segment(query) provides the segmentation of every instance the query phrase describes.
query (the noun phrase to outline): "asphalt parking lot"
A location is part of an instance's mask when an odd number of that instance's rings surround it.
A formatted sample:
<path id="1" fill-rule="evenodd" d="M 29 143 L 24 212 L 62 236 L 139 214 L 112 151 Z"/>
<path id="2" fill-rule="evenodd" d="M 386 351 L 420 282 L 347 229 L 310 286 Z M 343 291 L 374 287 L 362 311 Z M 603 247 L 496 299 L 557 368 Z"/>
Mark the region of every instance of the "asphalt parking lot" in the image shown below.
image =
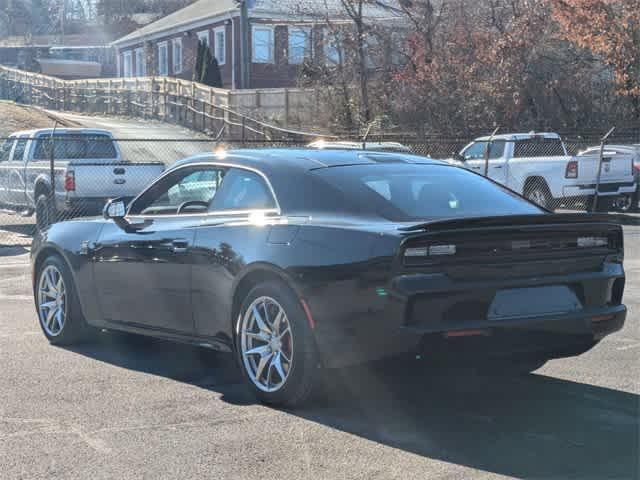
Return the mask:
<path id="1" fill-rule="evenodd" d="M 640 332 L 637 313 L 640 309 L 640 227 L 625 227 L 627 284 L 625 299 L 630 311 L 624 330 L 604 340 L 597 348 L 578 358 L 553 361 L 534 374 L 510 379 L 434 375 L 419 364 L 373 364 L 330 373 L 326 395 L 302 410 L 284 411 L 256 404 L 243 385 L 231 358 L 195 348 L 104 332 L 95 343 L 69 348 L 50 347 L 39 329 L 31 295 L 27 249 L 22 246 L 0 248 L 0 478 L 95 478 L 243 478 L 387 479 L 392 478 L 523 478 L 586 479 L 640 478 Z"/>

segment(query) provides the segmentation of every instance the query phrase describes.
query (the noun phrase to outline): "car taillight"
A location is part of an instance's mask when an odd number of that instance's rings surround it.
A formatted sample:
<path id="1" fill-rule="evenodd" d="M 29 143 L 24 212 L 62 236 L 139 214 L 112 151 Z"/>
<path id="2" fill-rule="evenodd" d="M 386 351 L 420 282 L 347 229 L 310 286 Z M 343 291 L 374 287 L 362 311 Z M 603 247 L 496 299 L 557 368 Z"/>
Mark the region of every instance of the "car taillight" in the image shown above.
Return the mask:
<path id="1" fill-rule="evenodd" d="M 68 173 L 67 171 L 64 181 L 64 189 L 67 191 L 75 191 L 76 187 L 75 182 L 75 175 L 73 171 L 69 171 Z"/>
<path id="2" fill-rule="evenodd" d="M 565 174 L 565 178 L 578 178 L 578 162 L 574 160 L 567 162 L 567 164 Z"/>
<path id="3" fill-rule="evenodd" d="M 640 173 L 640 163 L 634 163 L 632 166 L 632 173 Z"/>
<path id="4" fill-rule="evenodd" d="M 434 245 L 427 247 L 421 247 L 407 248 L 404 252 L 405 258 L 418 257 L 436 256 L 445 255 L 456 255 L 456 245 L 448 244 L 450 245 Z"/>

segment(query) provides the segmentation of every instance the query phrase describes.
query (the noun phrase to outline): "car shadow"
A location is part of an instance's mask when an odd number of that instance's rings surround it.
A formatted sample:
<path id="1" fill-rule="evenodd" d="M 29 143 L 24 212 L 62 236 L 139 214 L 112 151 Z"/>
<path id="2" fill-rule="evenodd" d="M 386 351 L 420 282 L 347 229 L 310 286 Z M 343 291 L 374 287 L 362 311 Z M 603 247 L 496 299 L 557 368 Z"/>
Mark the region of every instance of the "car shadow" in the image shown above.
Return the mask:
<path id="1" fill-rule="evenodd" d="M 292 415 L 424 457 L 518 478 L 639 478 L 640 396 L 634 394 L 536 374 L 515 378 L 484 377 L 467 374 L 438 374 L 417 364 L 387 362 L 383 364 L 371 364 L 327 372 L 323 396 L 303 408 L 286 411 Z M 117 366 L 169 378 L 220 393 L 225 402 L 244 405 L 256 402 L 245 386 L 231 355 L 218 354 L 197 348 L 133 336 L 108 332 L 102 334 L 97 342 L 73 347 L 71 351 Z"/>

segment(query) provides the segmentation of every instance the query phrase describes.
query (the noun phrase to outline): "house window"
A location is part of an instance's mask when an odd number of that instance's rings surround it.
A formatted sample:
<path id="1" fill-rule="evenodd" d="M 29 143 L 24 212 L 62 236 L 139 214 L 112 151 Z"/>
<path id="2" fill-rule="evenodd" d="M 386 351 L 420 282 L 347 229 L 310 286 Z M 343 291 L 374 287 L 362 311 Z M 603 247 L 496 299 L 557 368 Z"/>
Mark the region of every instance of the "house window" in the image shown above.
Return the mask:
<path id="1" fill-rule="evenodd" d="M 208 46 L 210 45 L 210 41 L 209 32 L 208 30 L 204 30 L 197 33 L 197 37 L 199 42 L 203 42 L 204 44 Z"/>
<path id="2" fill-rule="evenodd" d="M 142 77 L 146 75 L 146 70 L 145 65 L 144 52 L 143 48 L 137 48 L 135 51 L 135 72 L 137 77 Z"/>
<path id="3" fill-rule="evenodd" d="M 219 27 L 214 30 L 214 36 L 215 56 L 217 60 L 219 65 L 224 65 L 226 61 L 226 27 Z"/>
<path id="4" fill-rule="evenodd" d="M 168 75 L 168 47 L 167 42 L 162 42 L 158 44 L 158 75 L 164 76 Z"/>
<path id="5" fill-rule="evenodd" d="M 323 49 L 326 65 L 336 65 L 341 63 L 341 54 L 339 45 L 340 43 L 339 35 L 335 31 L 325 28 L 323 31 Z"/>
<path id="6" fill-rule="evenodd" d="M 272 27 L 268 26 L 254 26 L 252 30 L 252 61 L 255 63 L 274 63 L 274 31 Z"/>
<path id="7" fill-rule="evenodd" d="M 173 39 L 172 43 L 173 51 L 172 49 L 173 61 L 173 74 L 180 74 L 182 71 L 183 58 L 182 51 L 182 38 Z"/>
<path id="8" fill-rule="evenodd" d="M 131 77 L 132 75 L 132 55 L 131 51 L 127 51 L 123 53 L 122 58 L 122 76 L 125 77 Z"/>
<path id="9" fill-rule="evenodd" d="M 372 35 L 368 35 L 365 39 L 365 46 L 366 64 L 367 68 L 373 69 L 377 67 L 379 63 L 380 47 L 380 43 L 378 37 Z"/>
<path id="10" fill-rule="evenodd" d="M 391 46 L 390 44 L 391 51 L 391 63 L 396 66 L 401 65 L 403 56 L 403 40 L 401 36 L 398 32 L 391 32 Z"/>
<path id="11" fill-rule="evenodd" d="M 312 53 L 311 29 L 308 27 L 289 27 L 288 32 L 288 60 L 290 64 L 301 64 L 306 58 L 310 58 Z"/>

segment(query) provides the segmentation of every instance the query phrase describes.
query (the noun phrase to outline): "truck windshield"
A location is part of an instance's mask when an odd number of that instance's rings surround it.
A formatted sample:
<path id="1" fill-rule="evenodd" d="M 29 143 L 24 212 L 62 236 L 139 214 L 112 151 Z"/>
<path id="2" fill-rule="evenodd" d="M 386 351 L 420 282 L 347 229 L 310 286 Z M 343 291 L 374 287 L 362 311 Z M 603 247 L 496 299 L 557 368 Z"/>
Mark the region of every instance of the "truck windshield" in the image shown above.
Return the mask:
<path id="1" fill-rule="evenodd" d="M 46 160 L 51 158 L 51 149 L 53 143 L 54 155 L 54 159 L 117 159 L 117 153 L 113 139 L 107 135 L 93 134 L 56 134 L 52 137 L 48 135 L 36 139 L 36 145 L 34 155 L 34 160 Z"/>
<path id="2" fill-rule="evenodd" d="M 397 164 L 346 166 L 318 169 L 313 172 L 344 193 L 357 211 L 375 214 L 393 221 L 409 221 L 425 219 L 507 215 L 516 214 L 542 214 L 542 210 L 514 193 L 478 175 L 461 168 L 439 165 Z"/>

